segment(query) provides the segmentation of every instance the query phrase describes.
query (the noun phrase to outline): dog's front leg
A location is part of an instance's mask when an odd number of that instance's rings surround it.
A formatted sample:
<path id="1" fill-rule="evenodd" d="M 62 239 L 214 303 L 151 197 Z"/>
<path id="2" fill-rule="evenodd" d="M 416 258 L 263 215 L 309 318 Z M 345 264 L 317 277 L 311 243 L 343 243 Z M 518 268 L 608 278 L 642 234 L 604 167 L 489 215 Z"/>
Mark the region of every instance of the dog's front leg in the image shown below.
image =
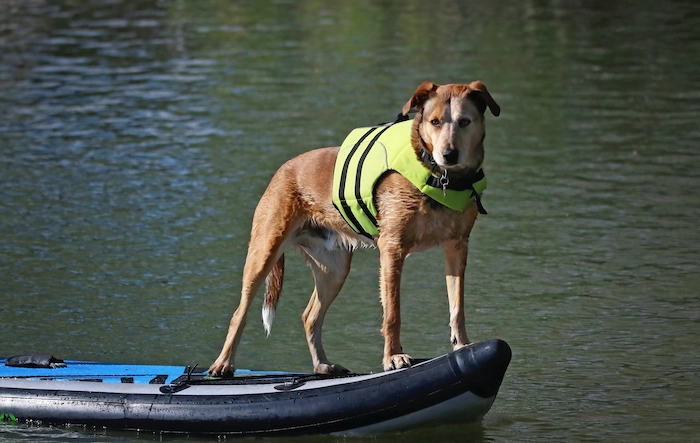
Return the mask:
<path id="1" fill-rule="evenodd" d="M 458 240 L 450 240 L 443 243 L 445 265 L 446 271 L 446 280 L 449 303 L 450 315 L 451 342 L 454 350 L 461 348 L 470 343 L 466 332 L 464 310 L 464 279 L 468 250 L 468 246 L 466 242 Z"/>
<path id="2" fill-rule="evenodd" d="M 390 241 L 383 241 L 381 237 L 378 242 L 380 253 L 380 280 L 381 300 L 383 308 L 383 316 L 382 333 L 384 337 L 384 346 L 383 367 L 385 371 L 410 366 L 412 357 L 403 353 L 400 338 L 401 317 L 400 312 L 400 281 L 405 258 L 407 254 Z"/>

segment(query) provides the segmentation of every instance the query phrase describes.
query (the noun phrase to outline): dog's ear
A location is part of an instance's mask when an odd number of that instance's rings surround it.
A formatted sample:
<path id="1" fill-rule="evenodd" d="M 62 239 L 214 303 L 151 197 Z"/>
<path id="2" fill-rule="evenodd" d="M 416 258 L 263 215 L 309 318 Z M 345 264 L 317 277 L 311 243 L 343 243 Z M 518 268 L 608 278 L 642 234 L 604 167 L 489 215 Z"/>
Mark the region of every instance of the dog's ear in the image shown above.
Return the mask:
<path id="1" fill-rule="evenodd" d="M 417 89 L 411 98 L 404 106 L 402 110 L 402 115 L 407 116 L 411 108 L 416 107 L 422 107 L 423 105 L 434 91 L 436 91 L 439 85 L 426 81 L 421 84 Z"/>
<path id="2" fill-rule="evenodd" d="M 478 80 L 473 82 L 468 85 L 469 89 L 474 92 L 478 92 L 478 96 L 477 103 L 479 103 L 479 98 L 483 104 L 480 108 L 480 110 L 483 114 L 487 105 L 491 112 L 495 116 L 500 116 L 500 107 L 491 96 L 486 87 L 481 81 Z"/>

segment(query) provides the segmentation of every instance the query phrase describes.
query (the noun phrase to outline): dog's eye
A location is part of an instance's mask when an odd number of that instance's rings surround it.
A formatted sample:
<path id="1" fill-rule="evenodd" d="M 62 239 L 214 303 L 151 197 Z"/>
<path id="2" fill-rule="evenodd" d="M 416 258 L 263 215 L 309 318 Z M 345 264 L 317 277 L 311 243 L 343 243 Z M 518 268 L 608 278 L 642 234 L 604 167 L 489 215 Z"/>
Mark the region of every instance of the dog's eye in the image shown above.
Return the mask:
<path id="1" fill-rule="evenodd" d="M 467 127 L 471 122 L 471 120 L 467 118 L 463 118 L 458 121 L 459 126 L 462 128 Z"/>
<path id="2" fill-rule="evenodd" d="M 438 127 L 440 126 L 440 122 L 439 119 L 432 119 L 430 122 L 433 126 Z"/>

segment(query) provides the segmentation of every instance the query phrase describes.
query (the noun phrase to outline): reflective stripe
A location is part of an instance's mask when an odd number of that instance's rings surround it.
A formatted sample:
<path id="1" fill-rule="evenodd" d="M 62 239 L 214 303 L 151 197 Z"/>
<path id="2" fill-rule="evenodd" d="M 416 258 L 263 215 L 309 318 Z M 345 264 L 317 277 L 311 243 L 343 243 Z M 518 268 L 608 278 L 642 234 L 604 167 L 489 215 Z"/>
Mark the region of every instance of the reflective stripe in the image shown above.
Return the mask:
<path id="1" fill-rule="evenodd" d="M 338 196 L 337 201 L 334 201 L 334 205 L 352 228 L 357 232 L 363 235 L 371 237 L 367 232 L 363 230 L 361 225 L 352 212 L 352 211 L 345 198 L 344 192 L 345 190 L 348 170 L 352 157 L 362 143 L 371 133 L 377 129 L 375 126 L 366 132 L 355 144 L 345 160 L 340 177 L 340 184 L 337 190 L 338 192 Z M 343 211 L 338 207 L 337 202 L 341 204 Z"/>
<path id="2" fill-rule="evenodd" d="M 355 181 L 355 196 L 360 207 L 365 215 L 374 226 L 378 228 L 378 223 L 375 216 L 372 213 L 363 200 L 361 190 L 362 174 L 364 163 L 370 151 L 373 147 L 375 143 L 379 138 L 391 125 L 388 125 L 377 134 L 371 141 L 360 157 L 357 169 L 357 175 Z"/>

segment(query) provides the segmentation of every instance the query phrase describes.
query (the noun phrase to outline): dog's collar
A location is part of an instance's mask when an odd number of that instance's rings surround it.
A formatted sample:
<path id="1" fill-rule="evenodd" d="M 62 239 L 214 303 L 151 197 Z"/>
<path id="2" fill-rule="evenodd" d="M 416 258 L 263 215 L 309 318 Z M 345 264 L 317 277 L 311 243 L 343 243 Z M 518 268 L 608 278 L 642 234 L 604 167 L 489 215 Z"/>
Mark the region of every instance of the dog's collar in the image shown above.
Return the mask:
<path id="1" fill-rule="evenodd" d="M 422 161 L 423 161 L 433 174 L 438 175 L 442 175 L 442 172 L 439 166 L 430 153 L 424 148 L 422 148 L 420 153 L 420 157 Z"/>
<path id="2" fill-rule="evenodd" d="M 479 169 L 476 173 L 456 178 L 449 178 L 447 169 L 441 169 L 430 153 L 424 147 L 420 153 L 420 157 L 423 162 L 430 170 L 433 174 L 428 180 L 426 184 L 432 187 L 442 189 L 444 193 L 448 189 L 456 191 L 462 191 L 471 190 L 480 214 L 487 214 L 487 213 L 481 202 L 479 193 L 475 191 L 473 185 L 477 182 L 484 179 L 485 175 L 483 169 Z"/>

